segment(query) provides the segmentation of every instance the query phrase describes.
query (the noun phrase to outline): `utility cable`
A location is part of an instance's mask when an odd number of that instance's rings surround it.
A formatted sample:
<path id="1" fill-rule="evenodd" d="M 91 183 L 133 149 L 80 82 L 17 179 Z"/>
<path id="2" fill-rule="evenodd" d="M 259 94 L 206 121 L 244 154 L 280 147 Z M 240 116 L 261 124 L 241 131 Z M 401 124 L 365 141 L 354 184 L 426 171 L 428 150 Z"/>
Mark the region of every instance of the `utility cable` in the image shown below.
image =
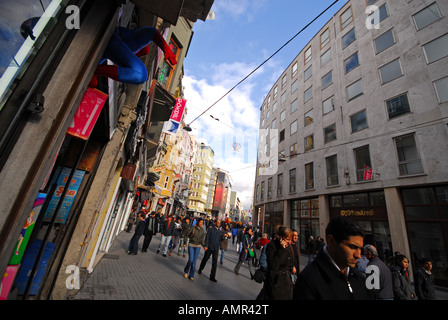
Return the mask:
<path id="1" fill-rule="evenodd" d="M 234 89 L 246 80 L 259 69 L 271 59 L 276 55 L 299 35 L 305 30 L 313 23 L 324 14 L 340 0 L 336 0 L 329 6 L 304 27 L 289 40 L 276 51 L 269 57 L 246 76 L 235 85 L 229 90 L 221 97 L 209 107 L 200 114 L 195 118 L 188 124 L 188 127 L 196 120 L 204 114 L 218 103 L 234 90 Z"/>

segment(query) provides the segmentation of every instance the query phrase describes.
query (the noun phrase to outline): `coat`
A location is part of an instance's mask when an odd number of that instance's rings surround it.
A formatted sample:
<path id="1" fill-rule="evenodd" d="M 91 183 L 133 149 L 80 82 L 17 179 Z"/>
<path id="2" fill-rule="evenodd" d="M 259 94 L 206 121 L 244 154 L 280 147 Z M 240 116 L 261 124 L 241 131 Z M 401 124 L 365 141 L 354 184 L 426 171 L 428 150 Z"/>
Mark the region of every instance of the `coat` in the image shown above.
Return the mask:
<path id="1" fill-rule="evenodd" d="M 303 271 L 299 274 L 298 279 L 295 285 L 294 298 L 300 300 L 369 300 L 373 299 L 373 294 L 366 287 L 365 283 L 366 279 L 359 271 L 353 268 L 349 268 L 349 272 L 348 277 L 341 272 L 333 263 L 327 255 L 324 248 L 318 252 L 316 259 L 306 266 Z"/>
<path id="2" fill-rule="evenodd" d="M 226 235 L 229 233 L 229 230 L 223 229 L 221 230 L 222 234 L 222 239 L 220 245 L 220 249 L 226 251 L 227 251 L 228 247 L 228 243 L 229 239 Z"/>
<path id="3" fill-rule="evenodd" d="M 197 225 L 194 226 L 194 227 L 190 229 L 190 231 L 187 235 L 186 237 L 189 239 L 189 245 L 198 246 L 203 245 L 201 246 L 205 247 L 205 230 Z"/>
<path id="4" fill-rule="evenodd" d="M 410 287 L 409 281 L 408 281 L 403 269 L 402 268 L 395 265 L 390 266 L 390 270 L 392 274 L 393 287 L 394 295 L 394 300 L 412 300 L 413 298 L 413 294 Z"/>
<path id="5" fill-rule="evenodd" d="M 219 250 L 222 237 L 222 233 L 221 230 L 217 229 L 216 226 L 211 226 L 208 230 L 206 234 L 205 243 L 205 247 L 211 250 Z"/>
<path id="6" fill-rule="evenodd" d="M 250 253 L 245 251 L 249 249 L 253 250 L 254 249 L 254 245 L 252 241 L 252 237 L 248 234 L 244 233 L 241 238 L 242 244 L 242 249 L 239 256 L 239 261 L 244 261 L 249 259 L 251 260 L 252 259 L 249 254 Z M 253 262 L 248 262 L 251 263 Z"/>
<path id="7" fill-rule="evenodd" d="M 266 244 L 267 272 L 264 286 L 265 298 L 268 300 L 291 300 L 293 296 L 293 287 L 291 275 L 291 272 L 293 264 L 293 252 L 291 246 L 283 249 L 278 238 Z"/>

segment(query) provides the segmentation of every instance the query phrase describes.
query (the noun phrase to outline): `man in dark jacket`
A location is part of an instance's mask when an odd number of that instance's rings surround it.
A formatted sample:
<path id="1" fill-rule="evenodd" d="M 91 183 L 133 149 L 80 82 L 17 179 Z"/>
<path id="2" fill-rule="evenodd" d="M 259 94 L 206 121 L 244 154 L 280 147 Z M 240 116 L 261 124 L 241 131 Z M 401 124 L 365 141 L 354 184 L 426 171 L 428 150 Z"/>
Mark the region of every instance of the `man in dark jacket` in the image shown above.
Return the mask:
<path id="1" fill-rule="evenodd" d="M 127 252 L 128 254 L 137 255 L 138 249 L 138 244 L 139 240 L 144 233 L 144 231 L 146 224 L 145 218 L 146 214 L 144 210 L 141 210 L 138 214 L 137 219 L 138 223 L 133 236 L 130 241 Z"/>
<path id="2" fill-rule="evenodd" d="M 365 255 L 369 262 L 366 267 L 372 266 L 376 266 L 377 270 L 372 272 L 378 272 L 379 279 L 378 288 L 372 288 L 372 289 L 375 299 L 380 300 L 393 300 L 394 297 L 392 275 L 389 268 L 379 259 L 377 250 L 374 246 L 370 245 L 366 245 L 364 248 Z M 368 277 L 369 280 L 369 274 Z"/>
<path id="3" fill-rule="evenodd" d="M 415 291 L 417 296 L 419 300 L 436 300 L 436 297 L 434 284 L 434 280 L 433 276 L 431 272 L 432 268 L 432 261 L 429 259 L 423 259 L 423 267 L 419 269 L 416 273 L 414 277 L 415 283 Z"/>
<path id="4" fill-rule="evenodd" d="M 217 263 L 222 235 L 221 230 L 219 230 L 221 222 L 218 218 L 214 225 L 207 230 L 205 241 L 205 246 L 204 248 L 205 252 L 198 271 L 200 275 L 211 255 L 212 257 L 212 266 L 210 276 L 210 280 L 217 283 L 216 277 Z"/>
<path id="5" fill-rule="evenodd" d="M 332 218 L 326 229 L 326 235 L 327 245 L 321 250 L 313 261 L 300 273 L 295 286 L 295 298 L 301 300 L 367 300 L 373 298 L 372 294 L 367 289 L 365 283 L 365 277 L 358 271 L 355 268 L 357 260 L 361 257 L 361 250 L 363 247 L 363 240 L 364 234 L 361 228 L 351 220 L 341 216 Z"/>
<path id="6" fill-rule="evenodd" d="M 162 238 L 157 252 L 158 254 L 161 249 L 162 251 L 162 255 L 166 258 L 169 244 L 174 232 L 174 227 L 175 227 L 172 216 L 168 216 L 166 220 L 160 223 L 160 230 Z"/>
<path id="7" fill-rule="evenodd" d="M 153 236 L 156 232 L 156 226 L 157 222 L 156 217 L 156 212 L 152 211 L 148 216 L 146 219 L 146 226 L 144 232 L 144 240 L 142 250 L 142 252 L 147 252 L 147 250 L 149 246 Z"/>
<path id="8" fill-rule="evenodd" d="M 188 252 L 188 248 L 189 240 L 187 236 L 190 232 L 193 226 L 190 223 L 190 217 L 186 216 L 182 222 L 182 229 L 179 244 L 178 253 L 179 257 L 182 253 L 183 257 L 185 257 L 187 252 Z"/>

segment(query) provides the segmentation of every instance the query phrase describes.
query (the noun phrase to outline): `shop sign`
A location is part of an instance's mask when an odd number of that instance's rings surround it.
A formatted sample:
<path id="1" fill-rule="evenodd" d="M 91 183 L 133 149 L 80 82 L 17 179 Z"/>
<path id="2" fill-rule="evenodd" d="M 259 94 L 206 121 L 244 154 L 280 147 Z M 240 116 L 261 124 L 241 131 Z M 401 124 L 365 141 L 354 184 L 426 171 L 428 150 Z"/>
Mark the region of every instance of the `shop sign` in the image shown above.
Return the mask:
<path id="1" fill-rule="evenodd" d="M 154 166 L 151 168 L 153 173 L 158 172 L 165 170 L 166 166 L 167 165 L 161 164 L 159 165 Z"/>
<path id="2" fill-rule="evenodd" d="M 374 210 L 372 209 L 368 210 L 341 210 L 340 214 L 342 215 L 340 216 L 351 217 L 373 217 L 375 214 Z"/>
<path id="3" fill-rule="evenodd" d="M 87 141 L 101 112 L 102 108 L 107 100 L 108 95 L 96 89 L 88 88 L 83 97 L 79 107 L 75 114 L 72 122 L 67 131 L 67 133 L 73 136 L 80 138 Z"/>
<path id="4" fill-rule="evenodd" d="M 62 204 L 57 215 L 55 222 L 58 223 L 65 223 L 67 217 L 78 191 L 85 173 L 85 171 L 75 170 L 75 172 L 70 183 Z M 57 182 L 57 186 L 51 199 L 44 217 L 44 221 L 50 222 L 54 214 L 55 214 L 56 208 L 63 192 L 71 171 L 73 169 L 64 167 L 60 174 Z"/>
<path id="5" fill-rule="evenodd" d="M 164 206 L 165 204 L 165 202 L 163 201 L 164 200 L 159 198 L 158 200 L 158 204 Z"/>

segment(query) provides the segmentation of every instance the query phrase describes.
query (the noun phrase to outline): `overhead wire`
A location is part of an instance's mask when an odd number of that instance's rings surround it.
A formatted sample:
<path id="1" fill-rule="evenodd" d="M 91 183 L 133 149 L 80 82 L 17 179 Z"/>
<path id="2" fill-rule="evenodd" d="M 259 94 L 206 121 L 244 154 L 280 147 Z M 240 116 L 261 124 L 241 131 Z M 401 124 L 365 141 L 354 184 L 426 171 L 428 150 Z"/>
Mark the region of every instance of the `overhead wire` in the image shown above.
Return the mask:
<path id="1" fill-rule="evenodd" d="M 340 0 L 336 0 L 324 10 L 305 26 L 297 33 L 277 50 L 270 56 L 265 60 L 246 76 L 236 84 L 222 96 L 215 102 L 190 122 L 188 125 L 189 126 L 195 121 L 199 118 L 223 99 L 229 94 L 238 86 L 246 80 L 259 69 L 276 55 L 306 29 L 336 4 Z"/>

